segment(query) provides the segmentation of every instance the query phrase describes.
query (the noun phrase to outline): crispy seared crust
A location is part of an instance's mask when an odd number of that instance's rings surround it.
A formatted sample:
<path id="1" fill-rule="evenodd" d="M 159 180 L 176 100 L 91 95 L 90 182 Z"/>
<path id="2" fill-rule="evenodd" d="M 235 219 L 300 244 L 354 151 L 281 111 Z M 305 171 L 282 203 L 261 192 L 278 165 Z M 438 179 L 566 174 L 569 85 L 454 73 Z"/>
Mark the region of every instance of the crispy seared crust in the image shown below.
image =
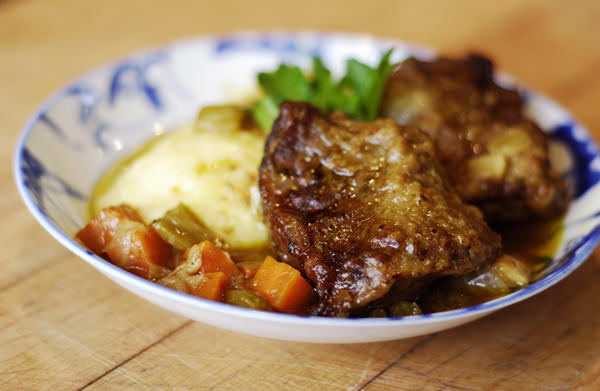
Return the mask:
<path id="1" fill-rule="evenodd" d="M 409 59 L 394 69 L 388 81 L 381 114 L 395 119 L 401 124 L 410 124 L 423 128 L 436 142 L 439 156 L 449 178 L 465 201 L 478 205 L 483 211 L 487 218 L 493 221 L 520 221 L 535 217 L 547 217 L 561 213 L 565 209 L 570 197 L 566 184 L 552 173 L 548 158 L 547 137 L 538 126 L 523 115 L 523 100 L 517 91 L 500 87 L 493 81 L 493 64 L 483 56 L 472 55 L 456 60 L 441 58 L 431 62 Z"/>
<path id="2" fill-rule="evenodd" d="M 391 119 L 368 122 L 353 121 L 338 113 L 325 117 L 309 104 L 285 102 L 281 107 L 281 113 L 266 144 L 264 158 L 261 165 L 259 184 L 265 214 L 275 246 L 281 258 L 301 270 L 313 283 L 320 298 L 319 314 L 338 315 L 362 308 L 372 301 L 382 298 L 392 287 L 396 297 L 412 294 L 414 287 L 442 276 L 467 273 L 494 259 L 500 253 L 500 237 L 488 227 L 478 209 L 465 204 L 443 176 L 435 154 L 435 147 L 427 135 L 414 127 L 401 127 Z"/>

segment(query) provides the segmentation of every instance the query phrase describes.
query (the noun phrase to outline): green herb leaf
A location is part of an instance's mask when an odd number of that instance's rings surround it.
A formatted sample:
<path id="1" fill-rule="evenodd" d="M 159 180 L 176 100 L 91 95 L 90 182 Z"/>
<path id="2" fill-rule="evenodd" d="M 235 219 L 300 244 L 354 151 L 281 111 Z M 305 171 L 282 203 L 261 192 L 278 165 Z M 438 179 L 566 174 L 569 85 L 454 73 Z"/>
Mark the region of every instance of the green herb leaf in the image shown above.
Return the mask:
<path id="1" fill-rule="evenodd" d="M 326 112 L 332 107 L 331 97 L 335 92 L 335 84 L 331 77 L 331 73 L 324 65 L 319 57 L 313 57 L 313 64 L 314 80 L 311 86 L 314 93 L 312 103 L 320 109 L 321 111 Z"/>
<path id="2" fill-rule="evenodd" d="M 392 53 L 392 49 L 389 49 L 382 57 L 378 66 L 375 71 L 376 73 L 371 82 L 369 93 L 365 101 L 366 117 L 367 120 L 373 120 L 377 118 L 386 82 L 389 75 L 395 64 L 390 63 L 390 58 Z"/>
<path id="3" fill-rule="evenodd" d="M 255 106 L 251 109 L 251 113 L 254 119 L 261 129 L 266 130 L 271 129 L 273 124 L 275 120 L 279 114 L 279 103 L 275 101 L 273 97 L 269 96 L 266 96 L 257 102 Z"/>
<path id="4" fill-rule="evenodd" d="M 350 116 L 358 119 L 362 119 L 361 102 L 360 96 L 356 93 L 355 89 L 347 75 L 346 77 L 342 78 L 336 87 L 335 93 L 330 98 L 332 102 L 332 107 L 342 111 Z"/>
<path id="5" fill-rule="evenodd" d="M 350 86 L 354 89 L 360 100 L 359 118 L 367 118 L 367 112 L 366 107 L 374 80 L 376 73 L 374 69 L 354 59 L 347 60 L 347 73 L 346 77 Z"/>
<path id="6" fill-rule="evenodd" d="M 282 63 L 275 72 L 269 73 L 258 73 L 258 82 L 268 96 L 269 95 L 278 101 L 288 100 L 297 101 L 308 101 L 311 96 L 311 87 L 309 82 L 300 68 L 296 66 L 290 66 Z"/>
<path id="7" fill-rule="evenodd" d="M 359 119 L 372 120 L 376 119 L 377 117 L 386 80 L 393 66 L 389 61 L 392 50 L 388 50 L 382 57 L 377 67 L 372 68 L 354 59 L 347 60 L 347 77 L 349 82 L 360 98 L 360 112 L 358 116 Z"/>
<path id="8" fill-rule="evenodd" d="M 313 57 L 313 76 L 310 81 L 299 67 L 282 64 L 273 72 L 258 73 L 258 81 L 266 96 L 258 102 L 251 111 L 258 125 L 265 131 L 269 131 L 279 112 L 278 105 L 284 101 L 303 101 L 313 104 L 325 113 L 334 110 L 340 110 L 353 118 L 365 120 L 373 120 L 377 118 L 386 80 L 393 66 L 390 62 L 392 50 L 388 50 L 382 57 L 377 67 L 373 68 L 354 59 L 347 60 L 346 74 L 339 82 L 335 82 L 332 78 L 330 70 L 326 68 L 321 59 L 317 57 Z"/>

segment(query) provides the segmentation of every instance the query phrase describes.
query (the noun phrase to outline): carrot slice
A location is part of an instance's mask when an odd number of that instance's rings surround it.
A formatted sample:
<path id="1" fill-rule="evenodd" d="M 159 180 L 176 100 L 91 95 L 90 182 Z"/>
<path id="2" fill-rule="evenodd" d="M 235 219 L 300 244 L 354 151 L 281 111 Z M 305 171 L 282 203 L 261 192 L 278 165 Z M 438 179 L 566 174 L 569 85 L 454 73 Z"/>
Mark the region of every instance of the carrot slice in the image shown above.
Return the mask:
<path id="1" fill-rule="evenodd" d="M 127 221 L 132 221 L 143 222 L 138 213 L 134 209 L 127 205 L 120 205 L 118 206 L 113 206 L 102 209 L 91 221 L 76 234 L 76 238 L 78 239 L 93 252 L 99 255 L 103 254 L 105 248 L 110 242 L 114 236 L 120 223 Z"/>
<path id="2" fill-rule="evenodd" d="M 109 244 L 106 246 L 105 251 L 112 263 L 133 273 L 145 278 L 150 279 L 158 278 L 165 274 L 167 265 L 171 256 L 171 248 L 156 232 L 153 228 L 136 221 L 124 221 L 119 224 L 118 228 Z"/>
<path id="3" fill-rule="evenodd" d="M 220 249 L 210 241 L 204 241 L 199 244 L 194 245 L 186 251 L 185 259 L 190 259 L 191 263 L 199 260 L 200 265 L 199 272 L 209 273 L 218 272 L 222 272 L 229 276 L 238 275 L 240 272 L 228 253 Z"/>
<path id="4" fill-rule="evenodd" d="M 299 271 L 286 263 L 280 262 L 269 256 L 258 269 L 252 281 L 252 286 L 255 291 L 260 294 L 276 309 L 283 312 L 296 312 L 311 301 L 312 297 L 312 287 L 302 276 Z"/>
<path id="5" fill-rule="evenodd" d="M 242 273 L 246 279 L 252 279 L 255 275 L 260 266 L 263 264 L 263 261 L 246 261 L 235 264 Z"/>
<path id="6" fill-rule="evenodd" d="M 225 290 L 228 283 L 228 279 L 227 275 L 223 272 L 214 272 L 212 273 L 206 273 L 203 275 L 204 279 L 202 279 L 200 283 L 194 287 L 193 292 L 194 295 L 210 300 L 217 301 L 222 301 Z"/>

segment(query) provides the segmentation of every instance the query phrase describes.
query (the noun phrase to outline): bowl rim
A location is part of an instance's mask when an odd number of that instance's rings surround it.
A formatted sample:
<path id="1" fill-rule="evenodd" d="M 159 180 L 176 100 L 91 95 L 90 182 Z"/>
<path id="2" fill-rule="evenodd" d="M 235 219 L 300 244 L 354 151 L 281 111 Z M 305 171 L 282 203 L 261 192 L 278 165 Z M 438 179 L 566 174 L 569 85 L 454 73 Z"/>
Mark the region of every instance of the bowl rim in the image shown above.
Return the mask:
<path id="1" fill-rule="evenodd" d="M 159 50 L 167 50 L 205 41 L 213 41 L 231 38 L 243 39 L 258 38 L 276 38 L 321 37 L 367 38 L 375 42 L 384 42 L 422 53 L 437 53 L 432 48 L 408 43 L 397 39 L 362 33 L 328 32 L 312 30 L 275 30 L 271 31 L 249 30 L 222 34 L 206 34 L 189 37 L 131 52 L 114 60 L 99 65 L 73 79 L 55 91 L 43 101 L 29 118 L 19 135 L 13 159 L 13 174 L 20 195 L 30 212 L 41 226 L 56 240 L 73 253 L 109 277 L 114 277 L 127 283 L 126 288 L 135 293 L 139 289 L 178 303 L 205 311 L 216 312 L 226 315 L 274 323 L 334 327 L 365 328 L 429 324 L 456 319 L 467 316 L 481 316 L 524 300 L 553 286 L 578 268 L 591 254 L 600 242 L 600 225 L 595 227 L 571 250 L 569 259 L 546 276 L 510 294 L 476 305 L 452 310 L 419 315 L 390 318 L 335 318 L 297 315 L 253 310 L 224 303 L 212 301 L 174 290 L 132 274 L 114 265 L 89 251 L 55 225 L 38 206 L 32 195 L 26 187 L 22 171 L 23 152 L 28 139 L 41 115 L 67 94 L 69 89 L 78 82 L 116 65 L 130 58 L 149 55 Z M 566 116 L 588 136 L 590 135 L 587 129 L 579 124 L 566 109 L 539 92 L 526 88 L 534 96 L 552 105 L 554 110 L 559 110 Z M 516 80 L 517 87 L 522 88 L 526 85 L 509 75 L 510 80 Z M 590 136 L 589 142 L 595 144 Z M 498 72 L 500 76 L 505 76 L 502 72 Z"/>

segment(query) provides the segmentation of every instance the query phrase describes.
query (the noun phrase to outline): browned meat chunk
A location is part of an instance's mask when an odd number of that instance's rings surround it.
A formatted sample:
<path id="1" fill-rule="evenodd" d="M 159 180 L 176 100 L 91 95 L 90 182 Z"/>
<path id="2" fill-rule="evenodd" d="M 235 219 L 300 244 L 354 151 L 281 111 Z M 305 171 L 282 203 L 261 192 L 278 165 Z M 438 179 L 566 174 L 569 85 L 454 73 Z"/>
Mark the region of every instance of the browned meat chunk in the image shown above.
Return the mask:
<path id="1" fill-rule="evenodd" d="M 313 283 L 320 298 L 319 313 L 325 315 L 345 315 L 393 292 L 395 298 L 410 296 L 415 288 L 442 276 L 468 273 L 496 258 L 500 251 L 500 237 L 488 227 L 478 209 L 464 204 L 453 188 L 441 174 L 433 143 L 425 133 L 413 127 L 402 127 L 389 118 L 370 122 L 351 121 L 339 112 L 325 118 L 316 108 L 304 103 L 284 103 L 265 148 L 265 155 L 260 168 L 259 184 L 265 213 L 274 243 L 282 259 L 300 269 Z"/>
<path id="2" fill-rule="evenodd" d="M 566 184 L 551 172 L 548 156 L 547 137 L 538 126 L 523 115 L 523 101 L 517 91 L 500 87 L 493 81 L 493 65 L 488 59 L 473 54 L 465 58 L 455 60 L 440 58 L 432 62 L 410 59 L 400 64 L 392 73 L 388 81 L 382 111 L 382 115 L 396 119 L 401 124 L 416 125 L 428 133 L 436 142 L 440 159 L 450 180 L 465 201 L 478 205 L 490 220 L 503 221 L 518 221 L 533 217 L 544 217 L 557 214 L 564 210 L 569 200 Z"/>

